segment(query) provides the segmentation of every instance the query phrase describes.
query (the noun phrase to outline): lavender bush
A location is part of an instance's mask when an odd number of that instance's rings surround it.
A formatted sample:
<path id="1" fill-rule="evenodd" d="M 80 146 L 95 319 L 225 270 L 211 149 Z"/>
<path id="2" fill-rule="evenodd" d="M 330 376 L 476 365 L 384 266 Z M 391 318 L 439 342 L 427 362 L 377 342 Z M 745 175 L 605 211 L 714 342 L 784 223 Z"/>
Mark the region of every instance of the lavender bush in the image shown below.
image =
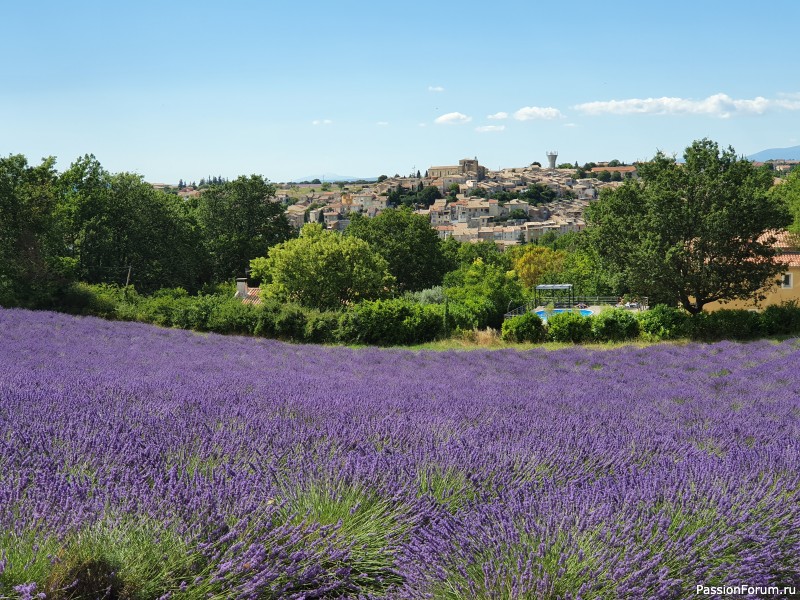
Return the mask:
<path id="1" fill-rule="evenodd" d="M 681 598 L 694 595 L 696 585 L 800 586 L 800 347 L 797 342 L 636 347 L 607 350 L 427 352 L 297 346 L 267 340 L 218 336 L 40 312 L 0 309 L 0 598 L 61 598 Z"/>

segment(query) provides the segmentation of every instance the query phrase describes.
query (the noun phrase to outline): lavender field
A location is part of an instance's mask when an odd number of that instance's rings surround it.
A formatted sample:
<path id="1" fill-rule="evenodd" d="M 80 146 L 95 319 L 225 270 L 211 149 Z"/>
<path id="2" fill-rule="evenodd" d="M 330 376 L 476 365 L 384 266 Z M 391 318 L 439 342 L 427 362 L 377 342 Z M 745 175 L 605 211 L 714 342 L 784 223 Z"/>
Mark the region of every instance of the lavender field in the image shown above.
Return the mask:
<path id="1" fill-rule="evenodd" d="M 694 597 L 696 585 L 800 586 L 800 346 L 799 342 L 632 347 L 607 350 L 424 352 L 291 345 L 269 340 L 208 335 L 42 312 L 0 309 L 0 598 L 675 598 Z"/>

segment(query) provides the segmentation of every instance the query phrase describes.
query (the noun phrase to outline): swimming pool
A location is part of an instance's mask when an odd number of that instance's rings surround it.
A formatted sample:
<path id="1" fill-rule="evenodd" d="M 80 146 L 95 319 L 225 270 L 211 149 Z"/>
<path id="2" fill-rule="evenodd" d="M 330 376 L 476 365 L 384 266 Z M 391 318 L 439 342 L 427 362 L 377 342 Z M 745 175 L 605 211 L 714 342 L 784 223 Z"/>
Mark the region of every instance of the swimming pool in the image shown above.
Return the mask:
<path id="1" fill-rule="evenodd" d="M 550 311 L 544 310 L 538 310 L 534 312 L 544 321 L 546 321 L 548 314 L 556 314 L 566 312 L 574 312 L 570 309 L 554 309 Z M 581 316 L 587 317 L 593 315 L 593 311 L 588 309 L 580 309 L 579 312 Z"/>

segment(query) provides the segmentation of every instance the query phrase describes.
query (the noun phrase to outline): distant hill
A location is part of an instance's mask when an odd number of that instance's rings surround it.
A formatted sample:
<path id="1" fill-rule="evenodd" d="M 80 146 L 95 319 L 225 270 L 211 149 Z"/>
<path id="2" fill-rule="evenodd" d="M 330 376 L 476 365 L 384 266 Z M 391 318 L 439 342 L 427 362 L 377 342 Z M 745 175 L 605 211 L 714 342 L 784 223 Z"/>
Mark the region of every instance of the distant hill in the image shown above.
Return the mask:
<path id="1" fill-rule="evenodd" d="M 800 160 L 800 146 L 793 146 L 795 147 L 783 148 L 779 148 L 767 149 L 748 156 L 747 158 L 754 161 L 761 162 L 769 160 Z"/>
<path id="2" fill-rule="evenodd" d="M 295 178 L 290 181 L 295 182 L 312 181 L 315 179 L 326 182 L 357 181 L 377 181 L 377 177 L 366 177 L 346 176 L 334 174 L 325 174 L 323 175 L 311 175 L 299 178 Z"/>

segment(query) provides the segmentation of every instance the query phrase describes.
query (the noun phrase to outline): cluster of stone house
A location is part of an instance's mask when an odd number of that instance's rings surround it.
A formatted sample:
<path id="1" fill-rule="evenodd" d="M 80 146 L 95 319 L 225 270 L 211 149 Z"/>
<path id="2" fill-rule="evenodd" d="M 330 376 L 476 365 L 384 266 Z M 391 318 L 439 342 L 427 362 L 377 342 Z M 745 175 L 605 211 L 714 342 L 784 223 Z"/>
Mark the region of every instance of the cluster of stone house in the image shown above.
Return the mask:
<path id="1" fill-rule="evenodd" d="M 502 247 L 535 241 L 546 233 L 555 233 L 559 235 L 569 232 L 582 230 L 586 226 L 582 216 L 589 200 L 581 199 L 569 199 L 557 200 L 543 205 L 533 206 L 521 200 L 512 200 L 502 204 L 496 200 L 456 196 L 456 200 L 439 199 L 428 209 L 415 212 L 429 216 L 432 226 L 442 239 L 452 238 L 464 242 L 494 241 L 498 245 Z M 526 218 L 509 218 L 521 214 L 523 212 Z"/>
<path id="2" fill-rule="evenodd" d="M 324 224 L 327 229 L 343 231 L 349 222 L 349 215 L 353 212 L 357 212 L 369 217 L 374 217 L 381 211 L 387 208 L 388 196 L 377 193 L 373 190 L 368 189 L 355 192 L 333 192 L 317 194 L 312 192 L 302 200 L 294 204 L 289 205 L 286 209 L 287 218 L 292 226 L 299 229 L 305 223 L 311 222 Z M 279 201 L 285 201 L 289 197 L 284 194 L 278 194 L 275 198 Z"/>
<path id="3" fill-rule="evenodd" d="M 299 201 L 286 207 L 286 214 L 291 224 L 299 229 L 306 222 L 321 222 L 328 229 L 342 231 L 350 221 L 349 217 L 354 211 L 372 218 L 387 208 L 388 192 L 399 189 L 414 192 L 426 186 L 437 186 L 445 197 L 435 201 L 429 208 L 415 210 L 419 214 L 427 216 L 441 239 L 452 238 L 462 242 L 493 242 L 502 248 L 535 241 L 547 233 L 564 234 L 585 229 L 584 212 L 589 203 L 598 197 L 601 188 L 622 185 L 618 182 L 601 182 L 593 178 L 573 180 L 574 169 L 548 169 L 533 165 L 528 167 L 490 171 L 478 164 L 477 159 L 462 159 L 458 165 L 430 167 L 424 177 L 393 177 L 358 190 L 320 193 L 312 190 Z M 706 310 L 725 308 L 754 308 L 791 301 L 800 302 L 800 237 L 786 232 L 771 232 L 777 239 L 777 262 L 783 265 L 784 271 L 777 282 L 764 290 L 766 298 L 757 304 L 754 300 L 708 304 Z M 518 199 L 502 202 L 488 196 L 501 192 L 523 192 L 532 184 L 545 185 L 556 193 L 556 200 L 535 206 Z M 603 170 L 620 172 L 625 178 L 637 176 L 634 166 L 609 167 L 601 165 L 591 170 L 596 173 Z M 286 203 L 291 200 L 288 193 L 279 190 L 275 200 Z M 249 298 L 246 286 L 239 294 L 244 298 Z M 458 184 L 458 192 L 451 194 L 452 184 Z M 789 166 L 795 166 L 796 161 L 782 161 Z"/>
<path id="4" fill-rule="evenodd" d="M 493 241 L 502 247 L 534 241 L 550 231 L 559 234 L 582 230 L 585 226 L 583 212 L 590 201 L 596 199 L 600 188 L 619 184 L 599 182 L 593 178 L 574 180 L 572 169 L 547 169 L 535 164 L 526 167 L 488 170 L 475 159 L 461 159 L 458 165 L 428 167 L 425 177 L 392 177 L 356 191 L 318 193 L 312 191 L 299 201 L 287 207 L 286 214 L 291 224 L 298 228 L 308 222 L 322 223 L 328 229 L 342 231 L 347 225 L 353 211 L 372 217 L 387 208 L 388 192 L 400 189 L 412 193 L 427 186 L 436 186 L 446 198 L 437 200 L 430 208 L 415 211 L 429 217 L 432 226 L 442 239 L 453 238 L 464 242 Z M 543 205 L 533 206 L 522 200 L 513 200 L 503 203 L 488 197 L 501 192 L 521 193 L 533 184 L 543 185 L 552 190 L 557 200 Z M 276 200 L 289 202 L 289 193 L 279 191 Z M 628 173 L 636 170 L 632 167 L 626 167 Z"/>

